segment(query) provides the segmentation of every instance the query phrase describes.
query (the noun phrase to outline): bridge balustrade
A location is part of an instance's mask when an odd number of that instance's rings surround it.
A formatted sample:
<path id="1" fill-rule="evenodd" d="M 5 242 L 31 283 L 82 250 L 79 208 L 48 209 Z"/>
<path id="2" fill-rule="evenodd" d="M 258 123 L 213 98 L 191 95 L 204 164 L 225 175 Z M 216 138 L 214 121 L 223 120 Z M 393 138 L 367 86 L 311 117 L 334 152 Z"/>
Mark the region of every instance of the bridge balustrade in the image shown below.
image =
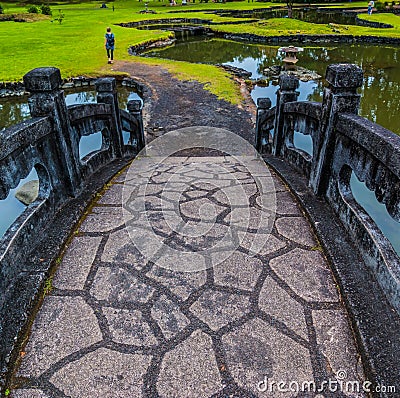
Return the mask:
<path id="1" fill-rule="evenodd" d="M 268 98 L 258 98 L 257 103 L 256 131 L 256 148 L 259 153 L 266 153 L 271 151 L 272 140 L 274 132 L 273 132 L 275 120 L 276 107 L 271 108 L 271 100 Z"/>
<path id="2" fill-rule="evenodd" d="M 5 233 L 0 242 L 0 339 L 1 343 L 0 358 L 0 386 L 1 386 L 18 330 L 24 324 L 28 308 L 32 301 L 32 290 L 27 288 L 30 284 L 38 288 L 46 272 L 44 264 L 32 264 L 27 260 L 60 208 L 72 198 L 79 196 L 92 176 L 103 167 L 118 159 L 131 158 L 145 146 L 142 117 L 142 105 L 140 99 L 127 102 L 129 112 L 119 109 L 115 78 L 104 78 L 96 80 L 97 103 L 70 106 L 66 106 L 64 92 L 59 88 L 62 82 L 60 72 L 57 68 L 37 68 L 24 75 L 25 88 L 30 94 L 28 101 L 32 118 L 0 132 L 0 200 L 5 199 L 13 188 L 17 187 L 20 181 L 28 176 L 32 169 L 36 169 L 39 181 L 39 193 L 36 199 L 30 204 Z M 102 133 L 102 144 L 99 150 L 93 151 L 81 159 L 79 153 L 80 138 L 98 133 Z M 123 140 L 123 131 L 129 133 L 129 140 L 125 144 Z"/>
<path id="3" fill-rule="evenodd" d="M 314 194 L 325 199 L 334 210 L 355 242 L 366 264 L 371 270 L 393 307 L 400 313 L 400 259 L 390 242 L 384 235 L 371 217 L 355 199 L 350 184 L 350 180 L 352 173 L 374 193 L 377 201 L 384 204 L 389 214 L 395 221 L 400 222 L 400 137 L 384 128 L 357 115 L 360 99 L 357 89 L 361 87 L 363 80 L 363 72 L 358 66 L 349 64 L 335 64 L 327 67 L 326 78 L 328 85 L 324 90 L 322 103 L 304 102 L 296 101 L 297 97 L 298 79 L 288 75 L 281 75 L 279 83 L 280 87 L 277 93 L 277 106 L 270 110 L 270 99 L 259 99 L 258 104 L 256 128 L 256 147 L 262 155 L 280 157 L 289 163 L 303 175 Z M 311 136 L 312 147 L 310 153 L 295 147 L 293 137 L 296 132 Z M 273 137 L 270 136 L 273 125 Z"/>
<path id="4" fill-rule="evenodd" d="M 306 177 L 309 178 L 311 173 L 312 160 L 313 156 L 313 148 L 315 148 L 318 143 L 319 122 L 321 111 L 321 104 L 310 102 L 289 102 L 284 105 L 283 110 L 285 116 L 284 118 L 282 132 L 282 140 L 285 144 L 281 146 L 281 155 L 291 163 L 299 166 L 302 170 Z M 312 145 L 310 153 L 297 147 L 296 146 L 294 140 L 295 133 L 311 136 Z"/>

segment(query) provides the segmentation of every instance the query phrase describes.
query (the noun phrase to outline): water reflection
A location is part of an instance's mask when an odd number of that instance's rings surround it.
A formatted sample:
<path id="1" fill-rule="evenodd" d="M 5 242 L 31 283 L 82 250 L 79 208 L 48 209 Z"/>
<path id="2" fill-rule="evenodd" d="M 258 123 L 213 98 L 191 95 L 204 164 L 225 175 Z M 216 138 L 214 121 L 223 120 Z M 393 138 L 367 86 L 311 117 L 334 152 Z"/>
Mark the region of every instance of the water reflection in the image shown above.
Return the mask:
<path id="1" fill-rule="evenodd" d="M 0 201 L 0 215 L 1 213 L 0 222 L 0 239 L 9 227 L 26 208 L 26 206 L 17 199 L 15 198 L 15 194 L 26 182 L 38 179 L 37 173 L 34 167 L 29 174 L 25 179 L 22 179 L 16 188 L 10 190 L 9 194 L 6 199 Z"/>
<path id="2" fill-rule="evenodd" d="M 362 96 L 359 114 L 400 135 L 400 125 L 398 121 L 398 109 L 400 109 L 400 46 L 384 45 L 350 45 L 334 44 L 336 45 L 312 46 L 304 47 L 304 52 L 299 56 L 300 60 L 298 65 L 314 71 L 324 77 L 327 65 L 334 63 L 354 63 L 360 66 L 364 72 L 364 84 L 360 91 Z M 239 67 L 251 71 L 253 80 L 262 77 L 263 71 L 267 66 L 281 64 L 281 57 L 277 51 L 280 46 L 273 46 L 236 42 L 220 39 L 209 39 L 177 42 L 175 46 L 150 52 L 146 55 L 196 63 L 223 64 Z M 324 84 L 323 79 L 315 82 L 301 83 L 299 88 L 300 94 L 299 100 L 321 101 Z M 255 101 L 259 96 L 268 96 L 274 103 L 276 88 L 271 82 L 265 87 L 256 87 L 252 93 L 252 97 Z"/>
<path id="3" fill-rule="evenodd" d="M 399 256 L 400 256 L 400 236 L 399 231 L 400 227 L 399 223 L 392 218 L 388 212 L 384 204 L 378 202 L 373 192 L 369 190 L 363 182 L 359 181 L 354 172 L 352 172 L 350 183 L 352 193 L 355 199 L 365 210 L 379 227 L 383 233 L 388 239 Z"/>
<path id="4" fill-rule="evenodd" d="M 0 101 L 0 130 L 1 130 L 30 118 L 30 114 L 27 95 L 19 97 L 1 98 Z M 72 91 L 65 90 L 65 98 L 67 106 L 85 103 L 92 103 L 96 102 L 96 90 L 80 89 L 76 89 Z M 130 89 L 123 87 L 118 89 L 118 101 L 121 109 L 126 109 L 127 102 L 132 99 L 141 99 L 138 94 Z"/>
<path id="5" fill-rule="evenodd" d="M 83 159 L 84 157 L 92 152 L 100 150 L 102 148 L 103 140 L 101 131 L 86 136 L 82 136 L 79 143 L 79 153 L 80 159 Z"/>
<path id="6" fill-rule="evenodd" d="M 30 113 L 26 97 L 14 97 L 10 98 L 6 98 L 0 99 L 0 130 L 25 120 L 30 117 Z"/>
<path id="7" fill-rule="evenodd" d="M 313 155 L 313 145 L 312 138 L 310 135 L 306 135 L 300 132 L 296 131 L 294 131 L 293 138 L 293 143 L 294 147 L 301 150 L 305 152 L 312 157 Z"/>

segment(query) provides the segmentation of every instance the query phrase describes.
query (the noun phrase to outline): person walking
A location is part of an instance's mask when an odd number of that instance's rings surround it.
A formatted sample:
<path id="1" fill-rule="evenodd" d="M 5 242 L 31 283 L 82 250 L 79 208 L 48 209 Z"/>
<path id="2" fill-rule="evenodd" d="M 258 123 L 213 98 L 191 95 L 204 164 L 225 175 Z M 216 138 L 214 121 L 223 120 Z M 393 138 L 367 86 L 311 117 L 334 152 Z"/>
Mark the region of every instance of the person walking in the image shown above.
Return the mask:
<path id="1" fill-rule="evenodd" d="M 115 37 L 113 33 L 111 32 L 111 28 L 109 27 L 107 27 L 105 37 L 105 47 L 107 52 L 108 62 L 110 64 L 114 63 L 113 62 L 113 58 L 115 45 Z"/>
<path id="2" fill-rule="evenodd" d="M 372 0 L 368 3 L 368 14 L 371 15 L 372 15 L 372 13 L 374 5 L 374 1 Z"/>

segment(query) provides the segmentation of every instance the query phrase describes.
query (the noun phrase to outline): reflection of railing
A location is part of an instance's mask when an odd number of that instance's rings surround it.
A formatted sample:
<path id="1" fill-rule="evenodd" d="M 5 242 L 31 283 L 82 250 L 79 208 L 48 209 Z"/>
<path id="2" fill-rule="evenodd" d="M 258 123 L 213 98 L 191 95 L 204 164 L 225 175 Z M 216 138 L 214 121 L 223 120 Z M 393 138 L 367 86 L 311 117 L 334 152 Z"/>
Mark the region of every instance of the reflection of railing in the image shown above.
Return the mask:
<path id="1" fill-rule="evenodd" d="M 285 158 L 289 159 L 290 162 L 298 165 L 303 171 L 306 176 L 309 177 L 311 170 L 312 158 L 310 154 L 296 147 L 294 141 L 294 131 L 306 135 L 310 135 L 313 143 L 317 141 L 318 137 L 319 121 L 321 110 L 321 104 L 310 102 L 290 102 L 285 104 L 284 103 L 283 112 L 285 116 L 282 131 L 278 129 L 277 133 L 282 135 L 281 139 L 285 144 L 281 148 Z"/>
<path id="2" fill-rule="evenodd" d="M 64 93 L 59 89 L 61 82 L 60 70 L 53 68 L 39 68 L 33 70 L 24 76 L 25 87 L 30 92 L 29 105 L 32 119 L 6 129 L 0 132 L 0 200 L 6 198 L 9 192 L 13 188 L 35 168 L 39 179 L 39 195 L 6 232 L 0 242 L 0 341 L 2 342 L 0 352 L 0 386 L 1 386 L 16 331 L 10 329 L 17 328 L 15 320 L 10 319 L 14 307 L 19 305 L 22 313 L 26 308 L 20 303 L 24 298 L 24 294 L 21 290 L 31 279 L 41 280 L 36 273 L 41 269 L 30 269 L 27 265 L 26 259 L 57 212 L 69 199 L 80 194 L 93 173 L 115 160 L 121 158 L 131 158 L 144 147 L 144 139 L 140 100 L 128 101 L 128 112 L 120 110 L 118 105 L 115 78 L 99 78 L 96 83 L 97 103 L 66 107 Z M 79 154 L 79 143 L 82 137 L 100 132 L 102 136 L 102 144 L 100 149 L 90 153 L 81 160 Z M 123 129 L 131 134 L 127 143 L 123 142 Z"/>
<path id="3" fill-rule="evenodd" d="M 271 102 L 269 98 L 259 98 L 257 101 L 257 107 L 256 130 L 256 148 L 259 153 L 268 152 L 271 148 L 275 119 L 276 107 L 271 108 Z"/>
<path id="4" fill-rule="evenodd" d="M 363 81 L 363 71 L 355 65 L 338 64 L 328 66 L 326 77 L 329 85 L 324 91 L 322 104 L 296 101 L 298 82 L 296 78 L 286 75 L 281 76 L 274 116 L 269 108 L 270 101 L 266 99 L 259 100 L 258 105 L 256 132 L 257 149 L 285 159 L 306 177 L 309 185 L 317 196 L 324 196 L 342 221 L 344 226 L 355 241 L 367 265 L 373 272 L 378 282 L 393 306 L 400 314 L 400 260 L 388 239 L 382 233 L 373 220 L 355 200 L 351 192 L 350 179 L 352 172 L 374 192 L 377 200 L 384 204 L 393 219 L 400 223 L 400 137 L 389 131 L 357 115 L 360 97 L 357 92 Z M 310 135 L 312 139 L 312 156 L 294 146 L 293 137 L 295 131 Z M 273 127 L 273 139 L 268 135 Z"/>

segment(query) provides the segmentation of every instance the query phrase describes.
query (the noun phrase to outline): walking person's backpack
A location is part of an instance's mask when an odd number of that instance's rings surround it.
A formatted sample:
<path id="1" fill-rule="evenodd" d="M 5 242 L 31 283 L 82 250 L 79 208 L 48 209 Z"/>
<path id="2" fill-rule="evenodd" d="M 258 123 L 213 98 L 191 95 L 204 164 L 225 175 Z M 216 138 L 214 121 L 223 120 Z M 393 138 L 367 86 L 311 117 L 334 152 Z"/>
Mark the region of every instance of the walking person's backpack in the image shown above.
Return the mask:
<path id="1" fill-rule="evenodd" d="M 114 34 L 112 32 L 111 34 L 107 34 L 107 46 L 109 47 L 113 47 L 115 42 Z"/>

